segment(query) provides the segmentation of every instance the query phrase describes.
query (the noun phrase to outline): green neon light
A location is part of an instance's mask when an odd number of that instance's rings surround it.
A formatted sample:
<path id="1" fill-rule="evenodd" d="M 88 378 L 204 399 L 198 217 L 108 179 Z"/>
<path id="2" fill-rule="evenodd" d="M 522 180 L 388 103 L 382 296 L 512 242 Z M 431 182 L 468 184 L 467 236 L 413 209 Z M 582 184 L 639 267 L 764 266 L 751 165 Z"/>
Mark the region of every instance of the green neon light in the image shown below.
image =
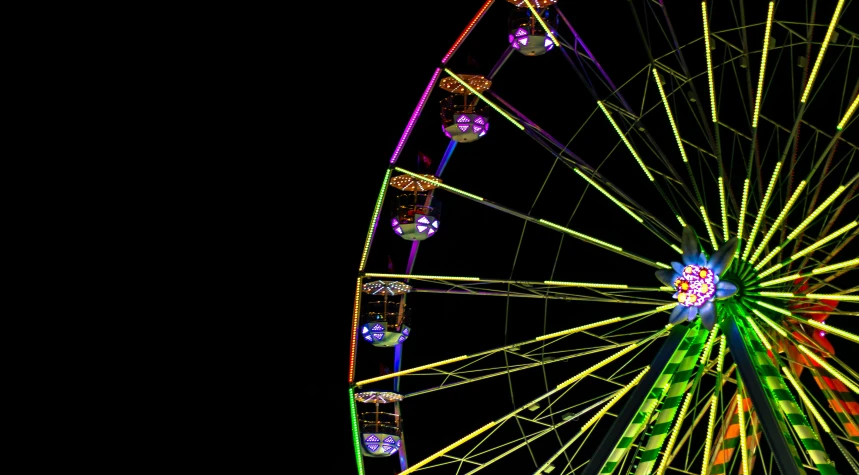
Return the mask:
<path id="1" fill-rule="evenodd" d="M 550 28 L 546 24 L 541 16 L 536 10 L 529 0 L 525 0 L 526 5 L 531 10 L 532 16 L 536 18 L 547 34 L 553 42 L 555 46 L 560 47 L 560 44 L 552 33 Z"/>
<path id="2" fill-rule="evenodd" d="M 781 308 L 772 305 L 758 300 L 753 300 L 755 303 L 768 309 L 786 316 L 792 316 L 790 312 Z"/>
<path id="3" fill-rule="evenodd" d="M 600 185 L 576 168 L 574 171 L 591 185 L 607 197 L 614 203 L 640 223 L 643 223 L 643 219 L 641 218 L 626 206 L 614 197 Z"/>
<path id="4" fill-rule="evenodd" d="M 769 4 L 766 24 L 761 64 L 759 75 L 758 86 L 754 105 L 752 125 L 753 130 L 757 128 L 759 114 L 767 59 L 769 47 L 769 42 L 773 17 L 774 2 L 770 1 Z"/>
<path id="5" fill-rule="evenodd" d="M 715 236 L 709 219 L 705 210 L 704 206 L 699 206 L 700 210 L 706 226 L 707 231 L 713 247 L 714 251 L 718 251 L 718 244 Z"/>
<path id="6" fill-rule="evenodd" d="M 653 176 L 643 162 L 631 144 L 627 139 L 616 122 L 614 121 L 609 112 L 602 103 L 601 101 L 598 101 L 598 105 L 621 138 L 624 143 L 651 182 L 655 181 Z"/>
<path id="7" fill-rule="evenodd" d="M 398 167 L 394 167 L 396 171 L 401 172 L 421 180 L 434 185 L 439 188 L 445 189 L 456 193 L 473 199 L 479 201 L 485 201 L 482 197 L 477 196 L 456 188 L 431 179 L 425 176 L 408 171 Z"/>
<path id="8" fill-rule="evenodd" d="M 744 182 L 741 207 L 738 225 L 738 238 L 743 239 L 743 230 L 745 219 L 746 209 L 748 198 L 748 194 L 750 181 L 747 177 Z"/>
<path id="9" fill-rule="evenodd" d="M 854 100 L 842 119 L 837 126 L 837 130 L 841 131 L 844 127 L 856 109 L 859 104 L 859 94 Z"/>
<path id="10" fill-rule="evenodd" d="M 493 103 L 485 98 L 482 94 L 475 89 L 449 70 L 446 68 L 443 70 L 447 73 L 461 84 L 495 110 L 518 128 L 524 131 L 524 127 L 511 117 L 505 112 Z"/>
<path id="11" fill-rule="evenodd" d="M 349 389 L 351 424 L 352 428 L 353 440 L 357 466 L 359 475 L 364 475 L 364 471 L 363 458 L 361 450 L 360 437 L 360 431 L 358 426 L 356 406 L 354 395 L 354 389 L 349 387 Z"/>
<path id="12" fill-rule="evenodd" d="M 718 179 L 719 183 L 720 205 L 722 218 L 723 238 L 726 243 L 730 238 L 730 234 L 728 226 L 728 218 L 726 204 L 724 179 L 720 176 Z"/>
<path id="13" fill-rule="evenodd" d="M 754 264 L 759 256 L 763 252 L 766 245 L 776 232 L 778 227 L 781 223 L 800 195 L 807 183 L 805 180 L 802 180 L 776 219 L 770 227 L 770 229 L 764 237 L 757 249 L 753 254 L 749 263 Z M 768 260 L 764 260 L 759 264 L 765 264 Z M 772 252 L 768 257 L 773 256 Z"/>
<path id="14" fill-rule="evenodd" d="M 614 250 L 620 252 L 624 250 L 619 247 L 591 237 L 581 233 L 574 231 L 570 229 L 542 219 L 539 219 L 539 222 L 548 226 L 556 229 L 570 234 L 584 240 L 589 241 Z"/>
<path id="15" fill-rule="evenodd" d="M 653 68 L 652 70 L 664 106 L 678 146 L 681 154 L 681 157 L 684 163 L 688 163 L 688 159 L 677 127 L 674 119 L 662 85 L 662 80 L 656 68 Z"/>
<path id="16" fill-rule="evenodd" d="M 764 217 L 769 200 L 771 196 L 783 162 L 779 161 L 776 166 L 766 191 L 758 213 L 755 220 L 751 233 L 747 242 L 747 247 L 742 257 L 743 261 L 747 259 L 752 250 L 752 246 L 763 217 Z"/>
<path id="17" fill-rule="evenodd" d="M 845 191 L 847 186 L 841 185 L 805 219 L 787 236 L 786 241 L 792 240 L 796 237 L 827 207 L 844 191 Z"/>
<path id="18" fill-rule="evenodd" d="M 359 267 L 359 272 L 364 270 L 369 251 L 369 247 L 372 240 L 377 220 L 381 209 L 386 188 L 392 172 L 390 167 L 386 172 L 381 189 L 374 208 L 373 215 L 367 235 Z"/>

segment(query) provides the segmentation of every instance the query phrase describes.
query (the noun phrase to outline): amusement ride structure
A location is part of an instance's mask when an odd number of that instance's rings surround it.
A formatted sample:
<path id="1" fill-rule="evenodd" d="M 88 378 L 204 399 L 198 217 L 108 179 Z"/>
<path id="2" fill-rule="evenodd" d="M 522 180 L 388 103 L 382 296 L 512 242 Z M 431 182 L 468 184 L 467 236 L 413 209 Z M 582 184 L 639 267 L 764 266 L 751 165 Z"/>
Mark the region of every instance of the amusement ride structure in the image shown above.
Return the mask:
<path id="1" fill-rule="evenodd" d="M 564 12 L 565 0 L 486 0 L 433 72 L 386 167 L 358 265 L 351 328 L 348 391 L 357 473 L 444 474 L 500 473 L 567 474 L 859 474 L 859 336 L 849 328 L 859 316 L 857 264 L 859 161 L 855 118 L 859 95 L 859 23 L 849 24 L 845 0 L 665 2 L 661 0 L 623 1 L 631 28 L 616 55 L 633 49 L 647 59 L 624 83 L 615 83 Z M 401 159 L 419 127 L 431 129 L 442 153 L 435 169 L 407 166 Z M 502 53 L 491 70 L 453 61 L 455 52 L 478 35 Z M 569 74 L 505 82 L 507 69 L 549 62 Z M 482 173 L 480 163 L 520 151 L 507 143 L 533 144 L 525 164 Z M 530 114 L 534 103 L 577 111 L 562 121 L 540 123 Z M 577 91 L 574 104 L 546 93 L 548 83 L 562 81 Z M 377 257 L 408 248 L 407 263 L 399 273 Z M 488 240 L 511 245 L 512 258 L 481 251 Z M 507 23 L 486 24 L 501 9 Z M 526 184 L 535 169 L 543 174 L 537 185 Z M 463 168 L 447 167 L 463 154 Z M 445 239 L 444 252 L 431 250 Z"/>

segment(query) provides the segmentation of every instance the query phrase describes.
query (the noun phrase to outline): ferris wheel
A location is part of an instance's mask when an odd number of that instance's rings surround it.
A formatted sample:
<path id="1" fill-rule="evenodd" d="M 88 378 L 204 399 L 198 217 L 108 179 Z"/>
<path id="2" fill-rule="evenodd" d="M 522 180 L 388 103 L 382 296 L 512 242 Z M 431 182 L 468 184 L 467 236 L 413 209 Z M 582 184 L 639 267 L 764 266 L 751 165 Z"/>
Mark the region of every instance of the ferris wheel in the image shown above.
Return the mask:
<path id="1" fill-rule="evenodd" d="M 854 117 L 859 101 L 859 23 L 849 24 L 845 0 L 794 2 L 623 2 L 629 31 L 613 61 L 621 65 L 632 48 L 646 58 L 618 83 L 563 3 L 556 0 L 486 0 L 432 72 L 384 171 L 360 259 L 354 293 L 348 373 L 350 414 L 357 473 L 446 474 L 496 473 L 565 474 L 810 474 L 859 473 L 859 335 L 852 331 L 859 313 L 856 236 L 859 232 L 859 144 Z M 454 54 L 477 37 L 502 53 L 487 70 Z M 564 80 L 576 91 L 572 96 L 547 96 L 539 84 Z M 403 154 L 435 147 L 440 154 L 406 162 Z M 576 108 L 562 120 L 545 109 Z M 406 264 L 397 270 L 388 256 L 398 251 Z M 539 68 L 556 68 L 558 75 L 538 76 Z M 510 73 L 516 67 L 530 70 L 530 77 Z M 491 156 L 496 171 L 483 172 Z"/>

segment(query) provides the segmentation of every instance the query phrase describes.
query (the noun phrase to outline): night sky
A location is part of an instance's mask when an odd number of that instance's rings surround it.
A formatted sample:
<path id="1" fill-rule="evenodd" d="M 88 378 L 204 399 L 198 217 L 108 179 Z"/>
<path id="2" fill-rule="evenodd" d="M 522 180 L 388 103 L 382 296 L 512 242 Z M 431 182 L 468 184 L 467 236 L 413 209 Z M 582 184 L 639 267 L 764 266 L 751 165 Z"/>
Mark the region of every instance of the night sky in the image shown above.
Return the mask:
<path id="1" fill-rule="evenodd" d="M 484 1 L 462 0 L 455 2 L 409 2 L 401 10 L 396 3 L 336 6 L 335 21 L 347 34 L 339 46 L 343 62 L 326 65 L 337 106 L 331 110 L 339 128 L 349 128 L 348 141 L 333 134 L 323 148 L 339 156 L 326 173 L 341 176 L 325 200 L 342 220 L 329 226 L 339 242 L 335 248 L 323 244 L 326 255 L 319 264 L 328 271 L 325 311 L 327 341 L 322 377 L 330 421 L 330 452 L 346 474 L 355 470 L 347 401 L 350 323 L 357 270 L 372 211 L 388 163 L 409 118 L 437 65 Z M 585 193 L 581 178 L 493 110 L 490 132 L 475 143 L 458 144 L 441 177 L 445 183 L 521 212 L 575 229 L 656 261 L 678 260 L 676 254 L 592 189 Z M 440 232 L 421 244 L 413 273 L 538 281 L 562 280 L 658 286 L 652 268 L 531 223 L 523 229 L 523 220 L 441 190 L 435 195 L 443 202 Z M 476 352 L 606 318 L 642 311 L 648 307 L 600 303 L 410 294 L 413 334 L 404 345 L 404 368 Z M 471 431 L 545 392 L 546 380 L 550 386 L 592 364 L 578 361 L 524 371 L 511 378 L 496 377 L 404 401 L 403 416 L 410 463 L 415 463 Z M 493 80 L 492 90 L 562 143 L 567 143 L 595 110 L 594 98 L 557 49 L 537 58 L 514 53 Z M 627 1 L 562 2 L 558 5 L 617 86 L 649 63 Z M 679 234 L 680 226 L 621 143 L 603 116 L 579 132 L 570 149 Z M 487 74 L 507 47 L 507 16 L 514 6 L 498 0 L 447 65 L 458 74 Z M 422 114 L 400 156 L 398 166 L 423 173 L 416 163 L 419 151 L 431 157 L 433 173 L 450 141 L 441 133 L 439 103 L 448 93 L 435 86 Z M 411 243 L 395 236 L 388 225 L 394 189 L 390 187 L 366 270 L 386 273 L 389 257 L 396 273 L 405 273 Z M 700 2 L 684 2 L 671 11 L 673 25 L 682 43 L 700 37 Z M 359 342 L 357 380 L 379 375 L 379 364 L 393 367 L 393 350 Z M 654 111 L 647 126 L 674 163 L 680 162 L 663 110 Z M 524 449 L 480 473 L 532 473 L 535 465 Z M 396 457 L 366 461 L 369 475 L 399 473 Z M 403 378 L 401 392 L 406 393 L 441 383 L 441 378 Z M 763 22 L 766 16 L 766 2 L 747 2 L 747 23 Z M 693 141 L 704 144 L 693 124 L 680 122 L 681 131 Z M 649 26 L 662 55 L 670 50 L 653 22 Z M 854 199 L 838 222 L 843 225 L 858 214 Z M 848 96 L 858 76 L 854 57 L 847 80 Z M 792 114 L 787 104 L 777 108 L 774 99 L 765 113 Z M 821 7 L 819 23 L 828 21 L 833 7 Z M 775 159 L 767 155 L 763 166 L 768 179 Z M 854 175 L 858 166 L 842 164 L 839 173 Z M 854 13 L 841 24 L 859 31 Z M 830 116 L 821 114 L 820 125 L 835 130 Z M 842 261 L 856 256 L 856 246 L 845 248 Z M 710 199 L 718 195 L 713 187 L 701 191 Z M 562 24 L 560 32 L 569 42 L 574 38 Z M 389 380 L 369 389 L 390 390 Z M 689 64 L 694 70 L 703 58 L 699 53 Z M 567 344 L 594 344 L 594 340 L 569 340 Z M 694 224 L 700 236 L 706 233 L 700 219 Z M 609 90 L 597 83 L 597 93 L 603 98 Z M 643 328 L 655 329 L 666 314 Z M 539 463 L 558 446 L 548 452 L 537 451 Z M 739 195 L 742 176 L 731 184 Z M 804 11 L 791 12 L 801 22 Z M 594 388 L 603 395 L 610 387 Z"/>

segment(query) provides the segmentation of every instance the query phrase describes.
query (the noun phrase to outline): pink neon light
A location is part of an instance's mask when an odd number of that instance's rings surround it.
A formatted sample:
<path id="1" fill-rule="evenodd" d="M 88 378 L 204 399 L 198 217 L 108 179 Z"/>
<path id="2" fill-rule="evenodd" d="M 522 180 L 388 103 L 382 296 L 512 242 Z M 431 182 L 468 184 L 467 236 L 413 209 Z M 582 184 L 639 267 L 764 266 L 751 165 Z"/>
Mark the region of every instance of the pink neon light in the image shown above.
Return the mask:
<path id="1" fill-rule="evenodd" d="M 459 37 L 455 42 L 448 52 L 443 58 L 441 62 L 444 65 L 454 53 L 480 19 L 489 7 L 495 0 L 487 0 Z"/>
<path id="2" fill-rule="evenodd" d="M 431 80 L 427 86 L 405 129 L 390 161 L 393 165 L 397 160 L 401 152 L 403 147 L 413 128 L 415 123 L 421 112 L 423 107 L 425 104 L 430 92 L 435 85 L 437 79 L 442 69 L 437 68 Z"/>

